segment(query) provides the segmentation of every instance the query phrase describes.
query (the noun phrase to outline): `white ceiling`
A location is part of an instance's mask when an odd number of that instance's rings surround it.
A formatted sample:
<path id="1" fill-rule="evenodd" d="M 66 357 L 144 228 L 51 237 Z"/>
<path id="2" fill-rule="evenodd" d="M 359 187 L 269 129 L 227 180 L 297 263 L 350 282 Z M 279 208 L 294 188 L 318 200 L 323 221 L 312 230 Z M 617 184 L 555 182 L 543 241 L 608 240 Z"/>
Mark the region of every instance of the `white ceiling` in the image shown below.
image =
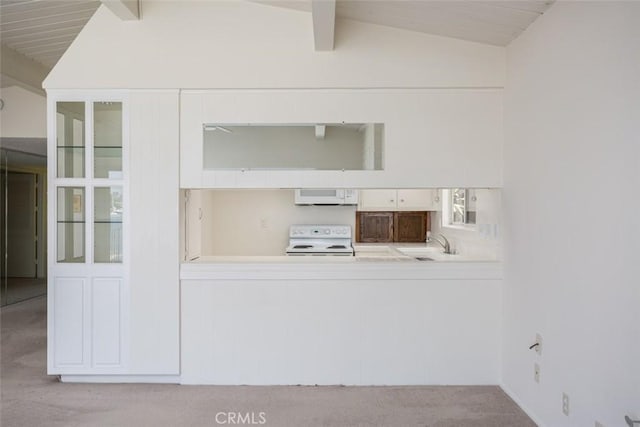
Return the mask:
<path id="1" fill-rule="evenodd" d="M 502 1 L 458 0 L 433 1 L 428 0 L 336 0 L 336 17 L 449 37 L 500 46 L 506 46 L 519 35 L 552 4 L 554 0 L 506 0 Z M 307 11 L 311 11 L 310 1 L 280 0 L 253 0 L 256 2 L 269 5 Z"/>
<path id="2" fill-rule="evenodd" d="M 52 68 L 69 46 L 96 10 L 100 4 L 100 0 L 0 0 L 0 39 L 4 45 L 40 63 L 48 68 Z"/>
<path id="3" fill-rule="evenodd" d="M 336 0 L 336 18 L 348 19 L 501 46 L 505 46 L 513 40 L 552 4 L 553 0 L 507 0 L 503 1 L 459 0 L 433 1 L 427 0 Z M 0 39 L 3 45 L 41 64 L 47 69 L 52 68 L 100 5 L 100 0 L 0 0 Z M 311 0 L 252 0 L 258 3 L 311 12 Z"/>

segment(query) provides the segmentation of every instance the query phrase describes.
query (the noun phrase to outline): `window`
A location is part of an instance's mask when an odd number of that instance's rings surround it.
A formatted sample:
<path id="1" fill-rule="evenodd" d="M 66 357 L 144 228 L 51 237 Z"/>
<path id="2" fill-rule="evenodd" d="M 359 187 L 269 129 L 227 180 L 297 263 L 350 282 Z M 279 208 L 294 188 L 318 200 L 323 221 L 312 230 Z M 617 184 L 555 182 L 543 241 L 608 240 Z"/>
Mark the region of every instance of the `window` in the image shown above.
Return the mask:
<path id="1" fill-rule="evenodd" d="M 461 188 L 443 189 L 443 193 L 442 226 L 449 227 L 474 228 L 476 222 L 476 209 L 475 205 L 476 199 L 474 189 Z"/>

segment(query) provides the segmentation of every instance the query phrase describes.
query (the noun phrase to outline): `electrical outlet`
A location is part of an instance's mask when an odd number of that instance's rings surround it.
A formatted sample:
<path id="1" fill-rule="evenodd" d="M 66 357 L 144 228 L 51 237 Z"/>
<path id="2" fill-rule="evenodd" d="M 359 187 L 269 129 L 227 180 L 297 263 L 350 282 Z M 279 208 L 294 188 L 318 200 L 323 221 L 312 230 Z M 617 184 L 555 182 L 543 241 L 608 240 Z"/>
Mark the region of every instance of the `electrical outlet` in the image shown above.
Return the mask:
<path id="1" fill-rule="evenodd" d="M 542 345 L 542 338 L 540 334 L 538 334 L 540 333 L 536 334 L 536 343 L 538 344 L 535 348 L 536 353 L 539 355 L 541 355 Z"/>
<path id="2" fill-rule="evenodd" d="M 569 396 L 565 393 L 563 393 L 562 396 L 562 413 L 563 411 L 564 415 L 569 416 L 570 407 L 569 406 Z"/>
<path id="3" fill-rule="evenodd" d="M 534 381 L 537 383 L 541 382 L 540 381 L 540 366 L 536 363 L 534 363 Z"/>

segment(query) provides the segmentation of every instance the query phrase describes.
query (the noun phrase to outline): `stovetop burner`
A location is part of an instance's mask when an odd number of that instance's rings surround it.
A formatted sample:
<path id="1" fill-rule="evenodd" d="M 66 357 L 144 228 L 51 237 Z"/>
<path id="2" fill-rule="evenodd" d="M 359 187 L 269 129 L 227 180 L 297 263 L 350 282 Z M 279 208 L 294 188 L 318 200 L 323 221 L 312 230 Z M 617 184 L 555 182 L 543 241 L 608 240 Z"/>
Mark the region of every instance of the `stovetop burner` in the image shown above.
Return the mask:
<path id="1" fill-rule="evenodd" d="M 347 225 L 294 225 L 290 227 L 289 238 L 289 245 L 286 250 L 286 255 L 334 255 L 353 256 L 354 253 L 351 240 L 351 227 Z"/>

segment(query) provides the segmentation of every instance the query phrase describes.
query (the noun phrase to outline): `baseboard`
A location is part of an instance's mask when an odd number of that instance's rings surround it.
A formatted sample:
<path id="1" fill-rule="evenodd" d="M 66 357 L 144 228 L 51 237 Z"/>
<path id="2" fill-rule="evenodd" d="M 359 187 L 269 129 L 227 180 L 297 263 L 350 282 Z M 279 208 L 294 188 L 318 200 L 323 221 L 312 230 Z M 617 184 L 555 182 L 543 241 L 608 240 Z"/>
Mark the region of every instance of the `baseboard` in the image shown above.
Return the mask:
<path id="1" fill-rule="evenodd" d="M 510 389 L 502 382 L 499 386 L 530 418 L 534 421 L 538 427 L 546 427 L 544 423 L 525 405 L 521 401 L 514 392 Z"/>
<path id="2" fill-rule="evenodd" d="M 60 375 L 60 382 L 71 383 L 143 383 L 180 384 L 180 376 L 174 375 Z"/>

